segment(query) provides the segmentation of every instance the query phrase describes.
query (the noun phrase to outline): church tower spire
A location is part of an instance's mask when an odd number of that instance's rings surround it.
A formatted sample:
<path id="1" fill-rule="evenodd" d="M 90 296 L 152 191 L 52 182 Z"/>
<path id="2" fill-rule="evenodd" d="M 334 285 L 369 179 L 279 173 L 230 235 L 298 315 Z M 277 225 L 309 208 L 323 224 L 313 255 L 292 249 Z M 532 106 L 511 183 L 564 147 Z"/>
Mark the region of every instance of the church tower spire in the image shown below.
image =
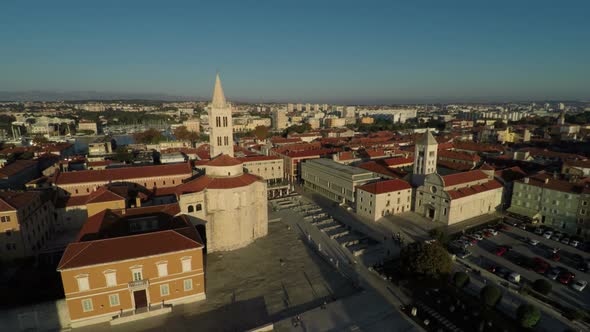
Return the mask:
<path id="1" fill-rule="evenodd" d="M 210 146 L 210 157 L 213 158 L 221 154 L 224 154 L 233 157 L 233 137 L 232 114 L 231 105 L 226 102 L 226 101 L 219 74 L 217 74 L 213 94 L 212 101 L 209 107 Z"/>

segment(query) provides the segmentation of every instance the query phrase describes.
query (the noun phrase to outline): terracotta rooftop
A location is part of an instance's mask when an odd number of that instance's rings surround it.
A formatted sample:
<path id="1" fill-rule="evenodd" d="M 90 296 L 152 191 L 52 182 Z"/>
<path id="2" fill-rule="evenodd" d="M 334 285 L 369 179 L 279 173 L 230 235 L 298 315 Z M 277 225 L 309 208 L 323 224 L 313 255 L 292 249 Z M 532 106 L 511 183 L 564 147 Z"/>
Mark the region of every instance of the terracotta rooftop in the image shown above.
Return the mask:
<path id="1" fill-rule="evenodd" d="M 389 168 L 386 164 L 379 161 L 370 161 L 365 163 L 359 164 L 357 167 L 365 169 L 375 173 L 380 174 L 391 177 L 398 178 L 404 177 L 407 173 L 399 169 Z"/>
<path id="2" fill-rule="evenodd" d="M 69 244 L 66 249 L 59 264 L 57 269 L 61 270 L 86 266 L 119 261 L 168 253 L 190 249 L 196 249 L 203 248 L 203 244 L 182 234 L 183 229 L 174 229 L 121 237 L 96 240 L 84 242 L 77 242 Z"/>
<path id="3" fill-rule="evenodd" d="M 492 180 L 485 183 L 478 185 L 466 187 L 448 191 L 447 192 L 452 199 L 457 199 L 476 194 L 495 189 L 502 188 L 502 184 L 496 180 Z"/>
<path id="4" fill-rule="evenodd" d="M 333 148 L 331 149 L 318 149 L 301 151 L 289 152 L 284 153 L 287 157 L 294 158 L 300 158 L 318 156 L 322 156 L 336 153 L 342 150 L 338 148 Z"/>
<path id="5" fill-rule="evenodd" d="M 538 173 L 528 177 L 528 185 L 530 185 L 545 188 L 552 190 L 571 193 L 580 193 L 588 189 L 586 187 L 587 183 L 586 182 L 587 178 L 582 179 L 576 182 L 571 182 L 541 171 Z M 522 178 L 524 179 L 517 180 L 518 182 L 525 183 L 526 178 Z"/>
<path id="6" fill-rule="evenodd" d="M 413 158 L 395 157 L 397 158 L 391 158 L 383 159 L 383 162 L 389 167 L 396 167 L 403 166 L 409 164 L 413 164 Z"/>
<path id="7" fill-rule="evenodd" d="M 228 189 L 241 187 L 249 185 L 257 181 L 261 181 L 261 178 L 252 174 L 246 173 L 235 177 L 212 177 L 205 175 L 200 176 L 193 180 L 187 182 L 176 187 L 176 192 L 179 196 L 184 193 L 200 192 L 206 189 Z"/>
<path id="8" fill-rule="evenodd" d="M 20 192 L 12 191 L 0 191 L 0 211 L 6 212 L 7 211 L 14 211 L 22 208 L 28 205 L 35 199 L 41 195 L 39 192 L 33 191 Z"/>
<path id="9" fill-rule="evenodd" d="M 403 180 L 397 179 L 391 179 L 393 180 L 388 180 L 370 183 L 362 186 L 357 187 L 358 189 L 374 194 L 380 194 L 397 191 L 411 189 L 411 185 L 407 182 Z"/>
<path id="10" fill-rule="evenodd" d="M 153 177 L 184 175 L 188 177 L 192 175 L 192 169 L 190 163 L 180 163 L 178 164 L 147 166 L 130 167 L 99 170 L 92 170 L 78 171 L 59 173 L 55 181 L 56 185 L 95 182 L 123 181 L 126 180 Z"/>
<path id="11" fill-rule="evenodd" d="M 29 168 L 36 167 L 38 164 L 38 162 L 34 160 L 17 160 L 0 168 L 0 178 L 7 178 L 15 175 Z"/>
<path id="12" fill-rule="evenodd" d="M 445 187 L 457 185 L 467 183 L 484 180 L 489 178 L 483 171 L 479 170 L 474 170 L 470 171 L 464 172 L 443 176 L 442 177 Z"/>
<path id="13" fill-rule="evenodd" d="M 468 164 L 446 160 L 439 160 L 441 159 L 437 160 L 437 166 L 439 167 L 443 167 L 451 170 L 462 171 L 468 171 L 474 168 L 473 164 Z"/>
<path id="14" fill-rule="evenodd" d="M 244 163 L 257 161 L 272 160 L 281 160 L 281 158 L 277 156 L 271 156 L 257 155 L 253 155 L 255 156 L 251 156 L 238 158 L 240 161 Z"/>
<path id="15" fill-rule="evenodd" d="M 86 204 L 93 203 L 98 203 L 114 201 L 125 200 L 125 198 L 104 187 L 99 187 L 98 189 L 91 193 L 86 201 Z"/>
<path id="16" fill-rule="evenodd" d="M 222 167 L 229 166 L 233 166 L 243 164 L 243 162 L 236 158 L 232 157 L 228 155 L 223 154 L 216 157 L 207 163 L 207 166 Z"/>
<path id="17" fill-rule="evenodd" d="M 464 152 L 448 150 L 439 150 L 437 155 L 438 155 L 439 160 L 441 158 L 453 159 L 465 161 L 475 162 L 479 162 L 481 159 L 478 154 L 473 154 Z"/>

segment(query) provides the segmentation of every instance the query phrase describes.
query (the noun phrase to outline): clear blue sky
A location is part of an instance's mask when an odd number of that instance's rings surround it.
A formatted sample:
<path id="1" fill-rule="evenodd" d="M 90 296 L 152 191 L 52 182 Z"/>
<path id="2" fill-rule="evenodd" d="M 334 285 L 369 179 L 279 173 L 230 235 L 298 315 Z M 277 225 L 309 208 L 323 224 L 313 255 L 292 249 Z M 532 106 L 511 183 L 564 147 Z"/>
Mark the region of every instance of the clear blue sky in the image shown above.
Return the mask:
<path id="1" fill-rule="evenodd" d="M 322 102 L 387 102 L 477 100 L 586 99 L 590 99 L 590 1 L 472 1 L 320 1 L 98 1 L 6 1 L 0 3 L 0 91 L 48 90 L 153 93 L 209 98 L 213 86 L 215 70 L 219 70 L 229 100 L 270 100 Z"/>

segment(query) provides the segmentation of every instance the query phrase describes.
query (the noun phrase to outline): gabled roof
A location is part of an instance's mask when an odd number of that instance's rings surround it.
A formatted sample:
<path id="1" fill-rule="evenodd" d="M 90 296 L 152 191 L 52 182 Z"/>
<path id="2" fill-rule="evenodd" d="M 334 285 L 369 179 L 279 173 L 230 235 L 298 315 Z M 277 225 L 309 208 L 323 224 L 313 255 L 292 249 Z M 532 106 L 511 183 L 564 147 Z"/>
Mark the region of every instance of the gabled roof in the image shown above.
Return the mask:
<path id="1" fill-rule="evenodd" d="M 438 143 L 437 141 L 429 130 L 427 130 L 425 134 L 423 136 L 421 142 L 421 144 L 426 145 L 437 145 Z"/>
<path id="2" fill-rule="evenodd" d="M 15 175 L 29 168 L 37 166 L 38 162 L 34 160 L 17 160 L 0 168 L 0 178 L 7 178 Z"/>
<path id="3" fill-rule="evenodd" d="M 492 180 L 485 183 L 478 185 L 466 187 L 448 191 L 447 192 L 452 199 L 457 199 L 472 195 L 491 190 L 502 188 L 502 184 L 496 180 Z"/>
<path id="4" fill-rule="evenodd" d="M 403 180 L 397 179 L 391 179 L 393 180 L 388 180 L 370 183 L 357 187 L 358 189 L 374 194 L 380 194 L 397 191 L 411 189 L 411 185 L 407 182 Z"/>
<path id="5" fill-rule="evenodd" d="M 395 167 L 403 165 L 412 164 L 413 164 L 413 158 L 395 157 L 396 158 L 391 158 L 383 159 L 383 162 L 389 167 Z"/>
<path id="6" fill-rule="evenodd" d="M 68 245 L 57 268 L 59 270 L 74 268 L 118 261 L 162 254 L 191 249 L 196 249 L 203 248 L 203 244 L 182 234 L 180 229 L 176 230 L 166 230 L 149 233 L 112 238 L 83 242 L 75 242 Z"/>
<path id="7" fill-rule="evenodd" d="M 467 183 L 489 179 L 489 176 L 480 170 L 474 170 L 470 171 L 453 174 L 447 175 L 440 177 L 444 180 L 444 187 L 457 185 Z"/>
<path id="8" fill-rule="evenodd" d="M 125 200 L 125 198 L 104 187 L 100 187 L 89 195 L 88 194 L 88 198 L 86 202 L 87 204 L 92 203 L 98 203 L 114 201 Z"/>

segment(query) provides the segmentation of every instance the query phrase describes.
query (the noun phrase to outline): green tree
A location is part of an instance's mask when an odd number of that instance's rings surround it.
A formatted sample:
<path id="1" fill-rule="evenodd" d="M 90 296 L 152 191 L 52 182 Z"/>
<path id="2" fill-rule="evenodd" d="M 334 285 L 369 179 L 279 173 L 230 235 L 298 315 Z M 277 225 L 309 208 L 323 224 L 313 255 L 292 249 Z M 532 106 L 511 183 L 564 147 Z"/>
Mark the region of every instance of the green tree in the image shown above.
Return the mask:
<path id="1" fill-rule="evenodd" d="M 133 161 L 133 155 L 131 152 L 130 153 L 126 147 L 120 146 L 115 151 L 114 159 L 121 162 L 129 163 Z"/>
<path id="2" fill-rule="evenodd" d="M 480 292 L 480 297 L 486 306 L 493 307 L 500 301 L 502 297 L 502 293 L 501 291 L 497 286 L 493 285 L 486 285 Z"/>
<path id="3" fill-rule="evenodd" d="M 531 328 L 535 326 L 538 322 L 540 320 L 541 316 L 540 310 L 536 307 L 532 305 L 528 304 L 523 304 L 518 307 L 516 315 L 518 323 L 524 328 Z"/>
<path id="4" fill-rule="evenodd" d="M 421 275 L 430 278 L 437 279 L 450 273 L 452 265 L 451 259 L 448 253 L 442 245 L 436 242 L 434 243 L 417 243 L 409 246 L 403 249 L 401 254 L 402 260 L 402 265 L 409 273 Z"/>
<path id="5" fill-rule="evenodd" d="M 259 140 L 263 140 L 269 137 L 269 131 L 267 127 L 265 126 L 260 125 L 260 126 L 255 127 L 253 133 L 256 137 Z"/>
<path id="6" fill-rule="evenodd" d="M 143 132 L 133 134 L 135 140 L 137 143 L 148 144 L 157 144 L 163 139 L 161 133 L 157 130 L 153 128 L 151 128 Z"/>
<path id="7" fill-rule="evenodd" d="M 461 288 L 465 287 L 470 282 L 470 278 L 467 273 L 463 272 L 457 272 L 454 274 L 453 281 L 456 287 Z"/>
<path id="8" fill-rule="evenodd" d="M 42 144 L 48 143 L 48 139 L 44 136 L 40 134 L 38 134 L 33 137 L 33 143 L 37 145 Z"/>
<path id="9" fill-rule="evenodd" d="M 550 282 L 544 279 L 538 279 L 534 281 L 533 285 L 533 289 L 539 293 L 544 294 L 542 295 L 547 295 L 551 292 L 552 288 L 552 286 Z"/>
<path id="10" fill-rule="evenodd" d="M 448 235 L 444 229 L 443 227 L 439 227 L 432 229 L 429 231 L 429 235 L 434 239 L 438 241 L 443 244 L 446 244 L 448 241 Z"/>

